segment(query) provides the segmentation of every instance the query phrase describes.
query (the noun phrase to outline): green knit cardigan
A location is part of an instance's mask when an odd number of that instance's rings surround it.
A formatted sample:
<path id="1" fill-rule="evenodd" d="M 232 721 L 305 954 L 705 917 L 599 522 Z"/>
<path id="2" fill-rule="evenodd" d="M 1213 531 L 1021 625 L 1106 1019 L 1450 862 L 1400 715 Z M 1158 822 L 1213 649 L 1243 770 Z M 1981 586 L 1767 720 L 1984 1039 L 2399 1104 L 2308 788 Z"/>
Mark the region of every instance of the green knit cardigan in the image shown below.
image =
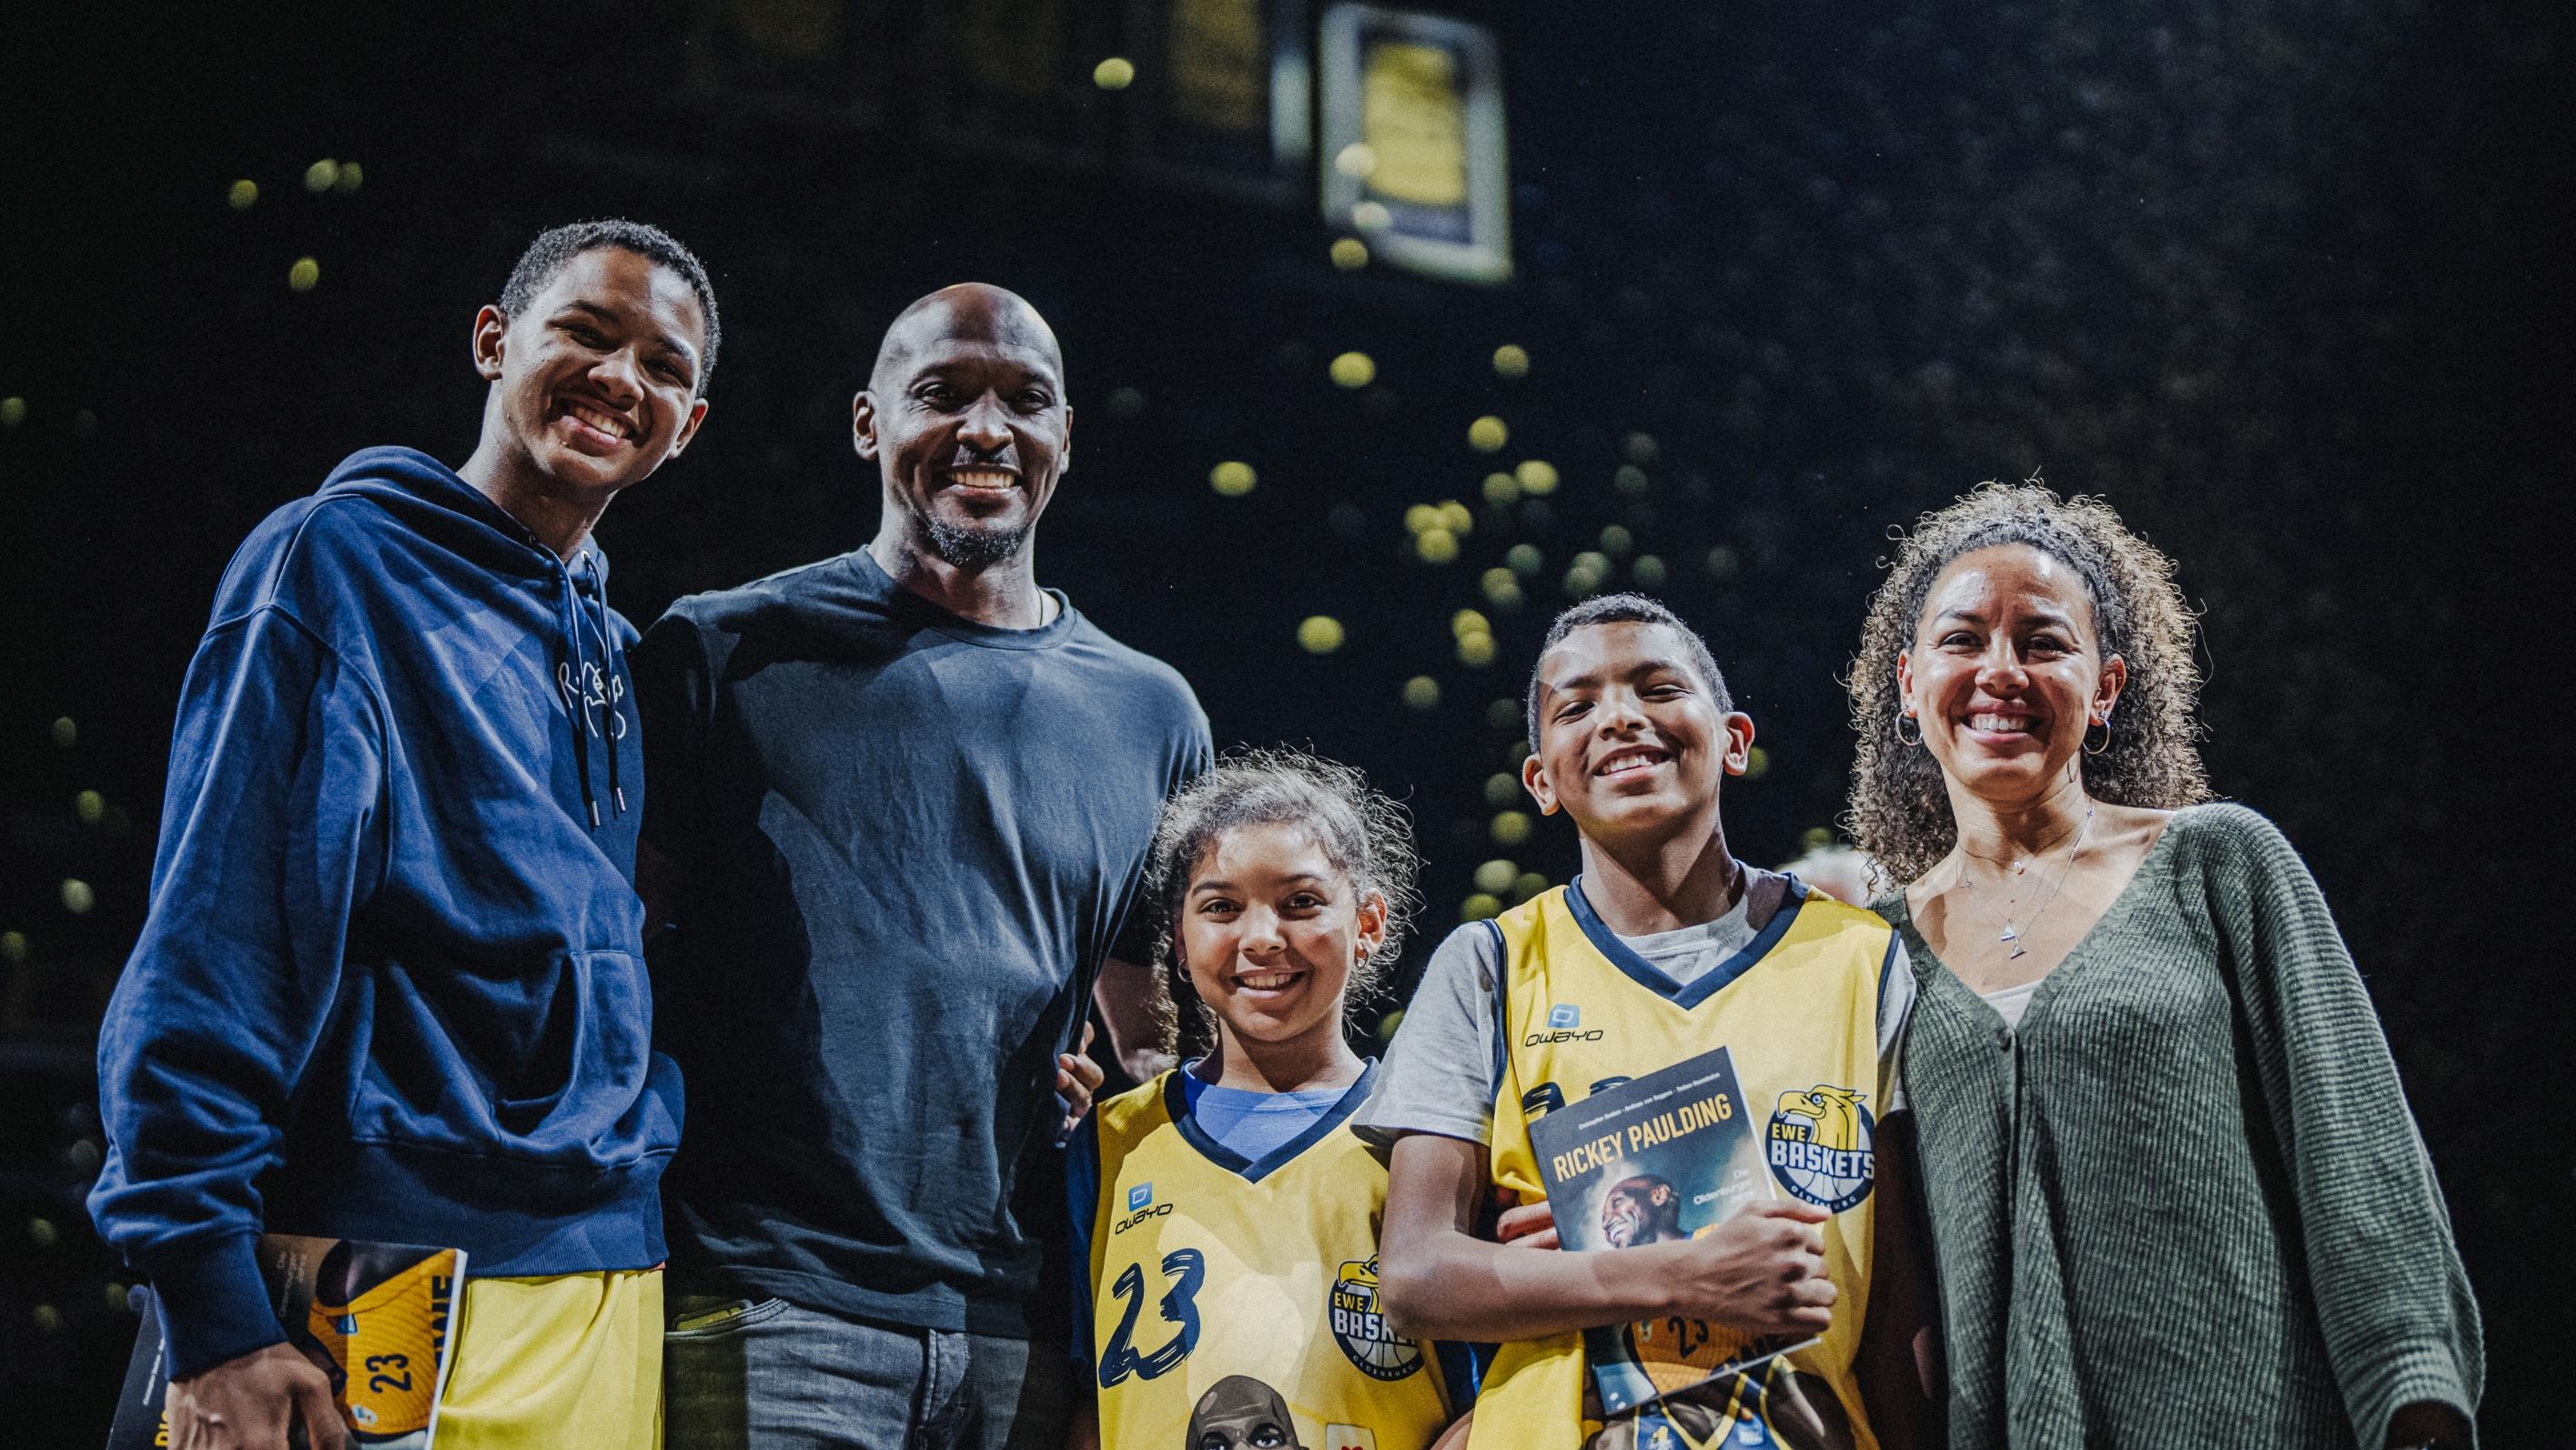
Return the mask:
<path id="1" fill-rule="evenodd" d="M 2369 999 L 2319 890 L 2298 854 L 2267 819 L 2236 805 L 2178 811 L 2112 907 L 2037 989 L 2017 1032 L 1933 956 L 1897 895 L 1878 905 L 1902 933 L 1921 987 L 1903 1051 L 1904 1084 L 1917 1120 L 1946 1337 L 1952 1448 L 2381 1447 L 2391 1414 L 2410 1401 L 2441 1401 L 2473 1415 L 2484 1375 L 2481 1327 L 2439 1190 Z"/>

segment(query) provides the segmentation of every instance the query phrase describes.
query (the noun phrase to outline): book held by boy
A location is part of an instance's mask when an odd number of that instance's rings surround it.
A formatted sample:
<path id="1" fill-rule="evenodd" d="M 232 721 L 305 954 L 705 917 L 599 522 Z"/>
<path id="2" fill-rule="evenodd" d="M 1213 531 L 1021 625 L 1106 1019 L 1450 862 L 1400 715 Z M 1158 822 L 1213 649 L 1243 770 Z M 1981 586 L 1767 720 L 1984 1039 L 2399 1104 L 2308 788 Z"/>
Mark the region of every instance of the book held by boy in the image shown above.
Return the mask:
<path id="1" fill-rule="evenodd" d="M 256 1256 L 289 1343 L 325 1372 L 353 1445 L 401 1450 L 430 1450 L 449 1362 L 451 1320 L 468 1256 L 461 1250 L 275 1234 L 260 1237 Z M 171 1443 L 167 1419 L 167 1362 L 158 1301 L 147 1289 L 134 1290 L 143 1319 L 108 1443 L 108 1450 L 151 1450 Z M 298 1427 L 292 1443 L 304 1443 Z"/>
<path id="2" fill-rule="evenodd" d="M 1529 1131 L 1563 1249 L 1618 1249 L 1703 1236 L 1746 1203 L 1776 1195 L 1728 1050 L 1721 1047 L 1661 1071 L 1612 1085 L 1533 1121 Z M 1751 1335 L 1699 1319 L 1675 1316 L 1596 1328 L 1585 1333 L 1585 1351 L 1603 1412 L 1614 1416 L 1709 1379 L 1748 1368 L 1814 1340 Z"/>

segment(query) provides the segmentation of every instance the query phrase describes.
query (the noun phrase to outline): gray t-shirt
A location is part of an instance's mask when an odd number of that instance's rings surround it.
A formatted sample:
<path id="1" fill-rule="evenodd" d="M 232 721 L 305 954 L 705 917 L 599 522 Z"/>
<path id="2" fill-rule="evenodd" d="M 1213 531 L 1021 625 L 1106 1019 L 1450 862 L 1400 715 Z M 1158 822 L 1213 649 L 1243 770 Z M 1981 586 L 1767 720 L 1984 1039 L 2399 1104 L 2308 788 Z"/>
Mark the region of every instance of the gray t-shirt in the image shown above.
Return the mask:
<path id="1" fill-rule="evenodd" d="M 1450 934 L 1435 951 L 1391 1045 L 1374 1096 L 1353 1120 L 1354 1129 L 1373 1142 L 1388 1143 L 1407 1133 L 1430 1133 L 1482 1144 L 1489 1142 L 1494 1087 L 1496 979 L 1502 965 L 1496 933 L 1483 922 L 1470 922 Z M 1790 877 L 1747 866 L 1745 887 L 1727 913 L 1712 921 L 1664 933 L 1620 939 L 1679 984 L 1693 982 L 1746 946 L 1799 885 Z M 1894 1065 L 1917 986 L 1900 943 L 1879 1000 L 1877 1028 L 1889 1112 L 1903 1106 Z"/>

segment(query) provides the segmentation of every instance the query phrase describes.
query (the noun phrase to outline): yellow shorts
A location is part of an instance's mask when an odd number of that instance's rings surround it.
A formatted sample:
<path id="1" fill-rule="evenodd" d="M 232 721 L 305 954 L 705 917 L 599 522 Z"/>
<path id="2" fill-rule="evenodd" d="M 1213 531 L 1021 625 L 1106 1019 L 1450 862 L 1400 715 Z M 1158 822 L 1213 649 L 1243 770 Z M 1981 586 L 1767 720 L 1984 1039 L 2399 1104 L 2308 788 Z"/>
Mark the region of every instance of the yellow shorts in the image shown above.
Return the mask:
<path id="1" fill-rule="evenodd" d="M 434 1434 L 438 1450 L 639 1450 L 660 1445 L 663 1274 L 657 1269 L 526 1278 L 468 1279 L 458 1309 L 452 1363 Z"/>

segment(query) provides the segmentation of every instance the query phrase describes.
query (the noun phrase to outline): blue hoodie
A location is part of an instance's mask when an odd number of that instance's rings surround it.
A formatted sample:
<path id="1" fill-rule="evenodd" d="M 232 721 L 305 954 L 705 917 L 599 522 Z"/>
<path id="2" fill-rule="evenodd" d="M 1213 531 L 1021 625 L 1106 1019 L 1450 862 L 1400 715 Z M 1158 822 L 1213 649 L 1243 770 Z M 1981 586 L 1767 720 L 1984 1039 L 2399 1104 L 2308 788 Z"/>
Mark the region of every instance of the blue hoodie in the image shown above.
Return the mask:
<path id="1" fill-rule="evenodd" d="M 255 1235 L 274 1231 L 465 1248 L 474 1275 L 528 1276 L 650 1267 L 664 1258 L 657 1188 L 683 1113 L 676 1066 L 654 1052 L 633 874 L 642 762 L 624 654 L 635 632 L 605 604 L 606 561 L 590 546 L 567 564 L 449 468 L 411 449 L 376 448 L 345 459 L 316 494 L 277 510 L 252 533 L 230 564 L 182 692 L 146 925 L 107 1011 L 98 1053 L 109 1154 L 88 1204 L 102 1232 L 162 1293 L 174 1375 L 189 1375 L 284 1337 L 252 1258 Z"/>

